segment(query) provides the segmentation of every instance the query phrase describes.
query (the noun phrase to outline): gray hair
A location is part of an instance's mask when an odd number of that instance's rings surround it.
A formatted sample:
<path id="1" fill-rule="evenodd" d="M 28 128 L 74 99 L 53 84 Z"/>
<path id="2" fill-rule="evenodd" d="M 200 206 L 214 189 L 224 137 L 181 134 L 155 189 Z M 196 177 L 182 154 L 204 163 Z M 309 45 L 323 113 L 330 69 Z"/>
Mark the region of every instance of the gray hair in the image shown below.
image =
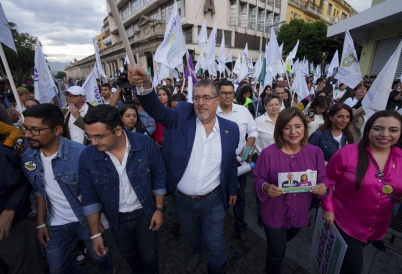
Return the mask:
<path id="1" fill-rule="evenodd" d="M 213 81 L 209 79 L 204 79 L 198 82 L 197 82 L 193 89 L 194 90 L 199 87 L 211 87 L 213 95 L 217 97 L 220 94 L 218 85 Z"/>

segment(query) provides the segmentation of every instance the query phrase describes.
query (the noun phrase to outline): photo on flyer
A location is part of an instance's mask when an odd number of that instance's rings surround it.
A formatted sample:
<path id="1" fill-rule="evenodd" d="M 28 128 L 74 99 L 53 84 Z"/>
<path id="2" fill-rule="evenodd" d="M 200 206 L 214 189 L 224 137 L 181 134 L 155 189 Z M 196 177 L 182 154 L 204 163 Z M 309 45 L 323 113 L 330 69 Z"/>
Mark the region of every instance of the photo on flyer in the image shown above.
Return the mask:
<path id="1" fill-rule="evenodd" d="M 278 187 L 283 189 L 285 193 L 310 192 L 311 188 L 316 185 L 317 177 L 317 171 L 307 170 L 308 171 L 296 172 L 286 172 L 278 173 Z"/>

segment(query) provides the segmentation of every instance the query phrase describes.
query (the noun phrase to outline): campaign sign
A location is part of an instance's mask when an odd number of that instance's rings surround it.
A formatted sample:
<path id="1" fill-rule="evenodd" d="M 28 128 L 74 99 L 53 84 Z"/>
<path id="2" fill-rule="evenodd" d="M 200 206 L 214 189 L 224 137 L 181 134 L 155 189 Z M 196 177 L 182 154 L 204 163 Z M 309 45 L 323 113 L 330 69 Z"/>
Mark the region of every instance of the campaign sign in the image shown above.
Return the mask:
<path id="1" fill-rule="evenodd" d="M 310 192 L 313 186 L 316 186 L 317 178 L 317 171 L 308 170 L 303 172 L 288 172 L 278 173 L 278 187 L 283 189 L 285 193 Z"/>
<path id="2" fill-rule="evenodd" d="M 319 207 L 315 224 L 312 243 L 309 261 L 309 273 L 314 274 L 338 274 L 340 270 L 347 247 L 347 245 L 343 239 L 334 223 L 330 230 L 324 223 L 322 217 L 323 209 Z"/>

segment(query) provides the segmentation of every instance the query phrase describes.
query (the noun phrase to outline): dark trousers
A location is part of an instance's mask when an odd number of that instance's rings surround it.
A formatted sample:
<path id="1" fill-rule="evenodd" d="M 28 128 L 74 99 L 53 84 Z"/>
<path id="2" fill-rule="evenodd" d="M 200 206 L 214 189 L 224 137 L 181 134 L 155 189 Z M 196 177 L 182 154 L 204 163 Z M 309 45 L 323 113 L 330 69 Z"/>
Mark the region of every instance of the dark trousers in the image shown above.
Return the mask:
<path id="1" fill-rule="evenodd" d="M 338 225 L 337 227 L 342 237 L 346 243 L 348 247 L 346 251 L 344 259 L 341 267 L 340 274 L 361 274 L 363 269 L 363 248 L 369 244 L 360 241 L 348 235 L 344 232 L 343 232 Z"/>
<path id="2" fill-rule="evenodd" d="M 301 228 L 292 227 L 288 229 L 284 227 L 276 228 L 269 227 L 264 224 L 264 228 L 266 236 L 267 242 L 267 246 L 266 269 L 267 273 L 272 274 L 281 274 L 281 266 L 284 259 L 285 258 L 287 242 L 293 239 L 299 232 Z"/>
<path id="3" fill-rule="evenodd" d="M 220 185 L 205 198 L 199 201 L 194 201 L 182 196 L 176 189 L 173 193 L 174 203 L 179 220 L 182 232 L 191 246 L 195 254 L 203 254 L 206 246 L 208 265 L 208 273 L 225 273 L 226 267 L 227 255 L 225 249 L 225 242 L 223 237 L 224 225 L 224 218 L 226 214 L 222 194 Z"/>
<path id="4" fill-rule="evenodd" d="M 37 238 L 36 222 L 27 218 L 25 218 L 12 226 L 8 238 L 0 243 L 0 258 L 2 259 L 2 263 L 0 263 L 0 273 L 8 269 L 10 273 L 27 274 L 40 274 L 44 273 L 44 268 L 42 262 L 42 257 Z"/>
<path id="5" fill-rule="evenodd" d="M 130 267 L 133 274 L 140 274 L 144 273 L 149 274 L 158 274 L 159 270 L 158 261 L 159 261 L 158 250 L 158 233 L 149 229 L 150 221 L 146 216 L 142 208 L 132 212 L 126 213 L 119 213 L 119 218 L 118 229 L 110 228 L 117 247 L 119 251 L 126 260 Z"/>
<path id="6" fill-rule="evenodd" d="M 233 207 L 233 211 L 235 219 L 234 226 L 236 232 L 239 233 L 245 233 L 247 229 L 247 224 L 244 220 L 245 210 L 245 190 L 247 179 L 247 173 L 238 177 L 238 181 L 239 185 L 237 192 L 237 199 L 235 204 Z"/>

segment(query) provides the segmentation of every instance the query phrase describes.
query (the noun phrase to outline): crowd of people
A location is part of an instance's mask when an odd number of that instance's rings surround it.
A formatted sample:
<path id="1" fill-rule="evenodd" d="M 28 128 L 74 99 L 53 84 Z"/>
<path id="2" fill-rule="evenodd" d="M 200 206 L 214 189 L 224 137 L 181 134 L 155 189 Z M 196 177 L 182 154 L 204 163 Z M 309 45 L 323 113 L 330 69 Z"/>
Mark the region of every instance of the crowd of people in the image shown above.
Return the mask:
<path id="1" fill-rule="evenodd" d="M 247 231 L 245 190 L 248 176 L 253 176 L 258 222 L 265 232 L 267 246 L 266 273 L 280 274 L 287 243 L 297 236 L 302 227 L 309 225 L 308 213 L 312 208 L 323 207 L 322 217 L 328 228 L 335 224 L 348 246 L 340 273 L 357 274 L 363 271 L 363 247 L 372 242 L 380 250 L 386 249 L 382 241 L 392 217 L 398 210 L 402 194 L 402 186 L 398 183 L 402 162 L 401 138 L 402 116 L 396 111 L 402 108 L 400 80 L 393 82 L 386 109 L 367 118 L 361 103 L 376 76 L 362 77 L 362 82 L 355 87 L 349 87 L 332 77 L 318 78 L 313 84 L 313 75 L 305 78 L 311 94 L 299 102 L 292 92 L 293 79 L 278 75 L 271 85 L 262 86 L 249 76 L 242 80 L 198 78 L 192 91 L 192 103 L 188 103 L 187 82 L 181 77 L 175 82 L 167 78 L 154 88 L 146 71 L 139 67 L 128 70 L 128 78 L 132 88 L 132 100 L 127 100 L 113 80 L 99 85 L 103 104 L 94 106 L 86 102 L 86 94 L 80 77 L 75 83 L 65 78 L 59 88 L 60 94 L 66 98 L 66 105 L 59 106 L 58 99 L 44 105 L 35 100 L 32 86 L 19 87 L 16 91 L 24 109 L 17 109 L 9 84 L 0 95 L 0 161 L 3 174 L 0 179 L 0 273 L 46 273 L 40 246 L 45 249 L 49 273 L 88 273 L 81 265 L 89 254 L 97 263 L 100 273 L 115 273 L 112 257 L 102 233 L 109 228 L 119 253 L 125 258 L 133 273 L 159 273 L 158 230 L 163 223 L 164 199 L 166 195 L 172 195 L 181 230 L 192 249 L 192 254 L 186 263 L 186 272 L 197 269 L 201 256 L 206 253 L 208 273 L 225 273 L 229 267 L 223 234 L 229 208 L 233 208 L 234 230 L 241 245 L 251 246 Z M 254 171 L 238 176 L 238 167 L 245 162 L 255 162 Z M 309 192 L 289 193 L 283 189 L 292 185 L 312 188 Z M 311 185 L 306 170 L 316 171 L 316 183 Z M 280 180 L 277 174 L 287 174 L 287 181 Z M 298 172 L 303 174 L 296 181 L 292 175 Z M 142 85 L 144 92 L 136 91 Z"/>

